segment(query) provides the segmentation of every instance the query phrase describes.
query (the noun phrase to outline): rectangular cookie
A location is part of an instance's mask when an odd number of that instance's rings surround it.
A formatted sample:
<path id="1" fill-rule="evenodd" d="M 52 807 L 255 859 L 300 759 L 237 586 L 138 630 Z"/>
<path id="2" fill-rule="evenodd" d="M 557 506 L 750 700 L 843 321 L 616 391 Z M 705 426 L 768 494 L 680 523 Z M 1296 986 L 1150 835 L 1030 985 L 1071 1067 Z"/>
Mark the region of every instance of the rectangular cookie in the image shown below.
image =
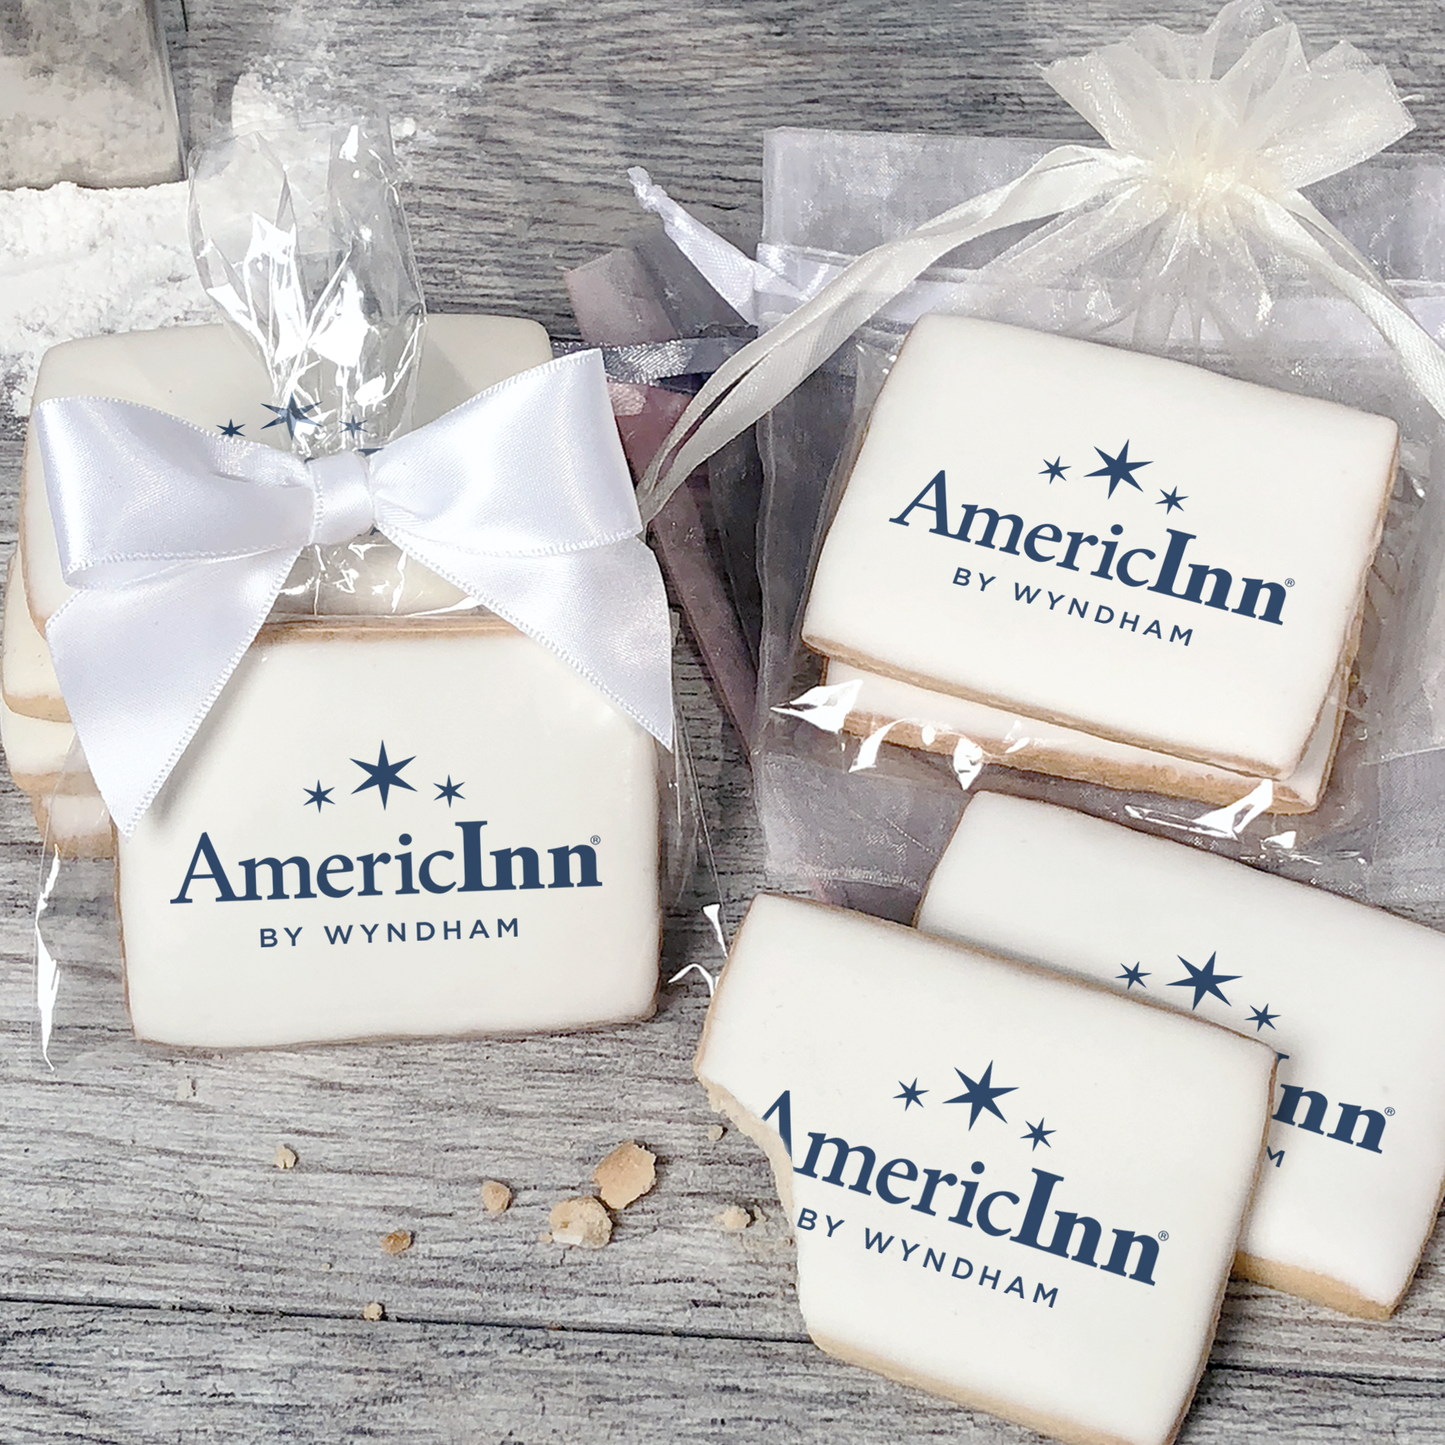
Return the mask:
<path id="1" fill-rule="evenodd" d="M 69 722 L 55 722 L 14 712 L 0 700 L 0 740 L 3 744 L 7 766 L 17 787 L 30 794 L 46 794 L 58 790 L 62 792 L 95 792 L 95 785 L 76 742 L 75 730 Z"/>
<path id="2" fill-rule="evenodd" d="M 1232 1028 L 1279 1051 L 1279 1081 L 1265 1170 L 1235 1269 L 1247 1277 L 1353 1314 L 1384 1319 L 1399 1305 L 1435 1221 L 1445 1179 L 1445 942 L 1439 933 L 1329 893 L 1052 805 L 985 793 L 971 799 L 917 913 L 919 929 L 1000 950 Z"/>
<path id="3" fill-rule="evenodd" d="M 52 348 L 42 360 L 33 397 L 34 406 L 53 396 L 88 395 L 118 399 L 156 408 L 211 431 L 237 427 L 236 435 L 284 448 L 289 445 L 287 430 L 267 409 L 272 387 L 262 363 L 227 326 L 217 325 L 129 333 L 85 339 Z M 421 426 L 506 377 L 552 359 L 551 344 L 543 327 L 525 319 L 488 316 L 443 315 L 428 317 L 417 378 L 412 426 Z M 26 585 L 33 615 L 40 628 L 71 593 L 61 573 L 38 447 L 30 445 L 28 433 L 22 469 L 20 531 Z M 372 591 L 363 567 L 351 587 L 330 589 L 324 610 L 355 612 L 418 612 L 455 606 L 464 600 L 458 590 L 416 563 L 407 560 L 400 596 L 393 592 L 390 544 L 375 547 L 385 584 Z"/>
<path id="4" fill-rule="evenodd" d="M 830 660 L 824 673 L 826 685 L 855 688 L 855 697 L 843 725 L 849 733 L 865 738 L 885 729 L 887 742 L 951 755 L 962 738 L 976 746 L 987 763 L 1120 788 L 1133 788 L 1230 807 L 1259 787 L 1262 781 L 1207 764 L 1189 762 L 942 693 L 931 691 Z M 1344 720 L 1344 678 L 1327 704 L 1300 766 L 1286 778 L 1270 782 L 1273 797 L 1267 812 L 1283 815 L 1305 814 L 1317 807 L 1331 771 Z"/>
<path id="5" fill-rule="evenodd" d="M 831 1354 L 1062 1439 L 1097 1445 L 1164 1445 L 1175 1436 L 1202 1370 L 1261 1155 L 1274 1067 L 1273 1052 L 1247 1039 L 1044 972 L 865 916 L 766 894 L 753 901 L 714 996 L 694 1068 L 711 1101 L 766 1150 L 797 1241 L 798 1301 L 811 1338 Z"/>
<path id="6" fill-rule="evenodd" d="M 874 407 L 868 431 L 822 546 L 801 629 L 808 647 L 862 669 L 1161 753 L 1260 778 L 1286 779 L 1300 767 L 1329 696 L 1354 655 L 1364 591 L 1393 477 L 1397 432 L 1393 421 L 1138 353 L 967 318 L 933 315 L 914 325 Z"/>
<path id="7" fill-rule="evenodd" d="M 514 1033 L 592 1027 L 646 1017 L 653 1011 L 660 937 L 657 756 L 654 740 L 552 652 L 500 622 L 360 620 L 267 625 L 132 837 L 118 839 L 118 896 L 128 1002 L 140 1038 L 202 1048 L 263 1046 L 376 1037 Z"/>

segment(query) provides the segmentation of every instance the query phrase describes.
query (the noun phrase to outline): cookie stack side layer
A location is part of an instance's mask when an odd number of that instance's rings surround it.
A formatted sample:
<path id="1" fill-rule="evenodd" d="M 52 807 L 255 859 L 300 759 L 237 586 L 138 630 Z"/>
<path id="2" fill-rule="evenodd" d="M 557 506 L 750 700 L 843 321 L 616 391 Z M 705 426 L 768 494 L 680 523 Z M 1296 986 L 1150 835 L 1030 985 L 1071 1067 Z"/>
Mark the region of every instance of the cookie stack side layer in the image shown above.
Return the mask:
<path id="1" fill-rule="evenodd" d="M 927 751 L 955 755 L 961 745 L 977 749 L 982 762 L 1124 789 L 1137 789 L 1230 807 L 1268 782 L 1269 803 L 1262 811 L 1283 815 L 1307 813 L 1317 807 L 1332 768 L 1344 720 L 1345 678 L 1327 704 L 1300 766 L 1285 779 L 1264 780 L 1147 750 L 869 673 L 830 659 L 824 673 L 827 686 L 852 687 L 856 693 L 843 727 L 861 738 L 880 733 L 890 742 Z"/>

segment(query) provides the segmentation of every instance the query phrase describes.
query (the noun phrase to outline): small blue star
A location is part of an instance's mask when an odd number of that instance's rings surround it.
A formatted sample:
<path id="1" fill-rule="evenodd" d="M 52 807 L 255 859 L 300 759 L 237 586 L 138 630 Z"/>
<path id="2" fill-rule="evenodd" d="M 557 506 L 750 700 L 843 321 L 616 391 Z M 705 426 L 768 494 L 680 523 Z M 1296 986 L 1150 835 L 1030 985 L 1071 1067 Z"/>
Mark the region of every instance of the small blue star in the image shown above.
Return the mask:
<path id="1" fill-rule="evenodd" d="M 224 424 L 218 424 L 218 428 L 222 435 L 230 437 L 236 437 L 242 434 L 244 424 L 236 424 L 232 419 L 228 419 L 228 422 Z"/>
<path id="2" fill-rule="evenodd" d="M 384 743 L 380 747 L 379 760 L 375 765 L 352 758 L 353 762 L 369 774 L 367 781 L 355 788 L 352 793 L 358 793 L 373 787 L 379 790 L 383 808 L 387 806 L 389 791 L 392 786 L 414 792 L 412 785 L 399 778 L 400 770 L 415 759 L 411 757 L 394 764 L 388 760 Z"/>
<path id="3" fill-rule="evenodd" d="M 1147 989 L 1147 985 L 1143 984 L 1143 979 L 1151 974 L 1147 971 L 1142 971 L 1140 966 L 1137 962 L 1133 967 L 1126 966 L 1124 972 L 1115 977 L 1120 980 L 1127 980 L 1126 993 L 1135 984 Z"/>
<path id="4" fill-rule="evenodd" d="M 1248 1022 L 1255 1023 L 1258 1034 L 1265 1025 L 1274 1029 L 1274 1019 L 1278 1018 L 1279 1014 L 1270 1012 L 1268 1004 L 1262 1008 L 1252 1009 Z"/>
<path id="5" fill-rule="evenodd" d="M 293 395 L 288 400 L 285 408 L 263 403 L 263 408 L 274 413 L 273 421 L 264 424 L 263 430 L 285 423 L 290 435 L 294 438 L 297 425 L 319 425 L 307 415 L 316 409 L 316 405 L 302 406 Z"/>
<path id="6" fill-rule="evenodd" d="M 1181 956 L 1180 961 L 1188 972 L 1188 977 L 1173 982 L 1168 986 L 1185 986 L 1194 988 L 1194 998 L 1190 1009 L 1196 1008 L 1206 995 L 1213 995 L 1227 1005 L 1229 1001 L 1220 988 L 1221 984 L 1242 977 L 1237 975 L 1220 975 L 1215 973 L 1216 954 L 1212 953 L 1207 963 L 1201 968 L 1197 968 Z"/>
<path id="7" fill-rule="evenodd" d="M 1045 468 L 1038 474 L 1047 476 L 1051 485 L 1053 480 L 1063 478 L 1063 473 L 1070 468 L 1067 464 L 1061 464 L 1061 458 L 1057 458 L 1052 462 L 1045 461 Z"/>
<path id="8" fill-rule="evenodd" d="M 1029 1132 L 1020 1138 L 1032 1141 L 1031 1153 L 1041 1143 L 1048 1147 L 1052 1147 L 1048 1142 L 1048 1136 L 1057 1131 L 1043 1129 L 1044 1121 L 1042 1117 L 1037 1125 L 1026 1122 Z"/>
<path id="9" fill-rule="evenodd" d="M 921 1095 L 930 1091 L 926 1089 L 919 1089 L 916 1077 L 912 1085 L 907 1085 L 899 1081 L 901 1093 L 892 1097 L 896 1099 L 902 1099 L 905 1103 L 905 1110 L 915 1103 L 922 1107 Z"/>
<path id="10" fill-rule="evenodd" d="M 449 774 L 445 784 L 433 784 L 438 790 L 438 795 L 434 801 L 447 800 L 449 808 L 454 799 L 462 799 L 463 795 L 460 790 L 462 785 L 453 784 Z"/>
<path id="11" fill-rule="evenodd" d="M 364 432 L 366 429 L 360 420 L 353 416 L 350 420 L 343 424 L 343 429 L 349 435 L 354 437 Z"/>
<path id="12" fill-rule="evenodd" d="M 979 1080 L 974 1080 L 955 1067 L 955 1071 L 968 1088 L 965 1093 L 945 1101 L 950 1104 L 961 1103 L 969 1105 L 971 1112 L 968 1126 L 970 1130 L 983 1110 L 987 1110 L 1006 1123 L 1006 1118 L 994 1102 L 996 1098 L 1015 1090 L 1015 1086 L 994 1088 L 991 1084 L 991 1073 L 993 1065 L 992 1060 Z"/>
<path id="13" fill-rule="evenodd" d="M 1182 503 L 1189 498 L 1180 496 L 1176 489 L 1170 492 L 1164 492 L 1161 488 L 1161 500 L 1155 505 L 1166 505 L 1166 516 L 1170 515 L 1174 509 L 1182 510 Z"/>
<path id="14" fill-rule="evenodd" d="M 315 789 L 303 789 L 307 794 L 307 800 L 303 806 L 315 805 L 320 813 L 323 804 L 335 804 L 330 795 L 333 790 L 329 788 L 323 789 L 318 779 Z"/>
<path id="15" fill-rule="evenodd" d="M 1129 443 L 1127 439 L 1118 456 L 1112 456 L 1095 446 L 1096 452 L 1106 465 L 1102 468 L 1085 475 L 1089 477 L 1107 477 L 1109 481 L 1108 497 L 1112 498 L 1116 486 L 1123 482 L 1142 492 L 1142 489 L 1134 479 L 1132 473 L 1140 467 L 1152 464 L 1152 462 L 1131 462 L 1128 457 Z"/>

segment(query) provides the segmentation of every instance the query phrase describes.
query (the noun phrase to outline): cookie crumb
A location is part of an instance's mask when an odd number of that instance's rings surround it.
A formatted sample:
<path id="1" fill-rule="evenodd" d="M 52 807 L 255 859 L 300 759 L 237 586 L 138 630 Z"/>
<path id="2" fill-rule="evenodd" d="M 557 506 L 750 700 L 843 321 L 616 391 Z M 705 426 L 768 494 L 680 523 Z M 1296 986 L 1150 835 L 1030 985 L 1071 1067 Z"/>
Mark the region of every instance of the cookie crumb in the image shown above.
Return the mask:
<path id="1" fill-rule="evenodd" d="M 599 1189 L 602 1201 L 613 1210 L 621 1210 L 652 1189 L 656 1178 L 654 1154 L 630 1140 L 619 1144 L 594 1169 L 593 1178 Z"/>
<path id="2" fill-rule="evenodd" d="M 505 1184 L 492 1178 L 483 1182 L 481 1188 L 481 1201 L 487 1213 L 496 1214 L 506 1211 L 509 1207 L 513 1197 L 511 1189 Z"/>
<path id="3" fill-rule="evenodd" d="M 599 1200 L 592 1196 L 580 1196 L 561 1201 L 552 1207 L 549 1220 L 553 1242 L 570 1246 L 580 1246 L 593 1249 L 601 1248 L 609 1242 L 612 1230 L 612 1220 Z"/>
<path id="4" fill-rule="evenodd" d="M 549 1244 L 553 1242 L 553 1237 L 551 1233 L 547 1231 L 543 1231 L 538 1234 L 537 1239 L 540 1244 Z"/>
<path id="5" fill-rule="evenodd" d="M 370 1302 L 363 1307 L 362 1318 L 369 1322 L 376 1322 L 384 1319 L 384 1306 L 379 1302 Z"/>
<path id="6" fill-rule="evenodd" d="M 713 1124 L 707 1131 L 707 1140 L 712 1143 L 718 1142 L 724 1137 L 726 1132 L 723 1126 L 719 1124 Z"/>
<path id="7" fill-rule="evenodd" d="M 411 1231 L 405 1230 L 397 1230 L 385 1235 L 381 1242 L 381 1247 L 386 1254 L 395 1256 L 405 1252 L 412 1247 L 414 1237 Z"/>
<path id="8" fill-rule="evenodd" d="M 295 1167 L 298 1162 L 298 1154 L 286 1144 L 278 1144 L 273 1157 L 273 1164 L 277 1169 L 289 1170 Z"/>
<path id="9" fill-rule="evenodd" d="M 747 1210 L 739 1205 L 733 1204 L 724 1209 L 716 1218 L 722 1229 L 728 1232 L 740 1232 L 748 1228 L 753 1221 L 751 1216 Z"/>
<path id="10" fill-rule="evenodd" d="M 190 1078 L 184 1078 L 176 1085 L 175 1097 L 178 1102 L 188 1101 L 196 1096 L 196 1088 L 195 1081 Z"/>

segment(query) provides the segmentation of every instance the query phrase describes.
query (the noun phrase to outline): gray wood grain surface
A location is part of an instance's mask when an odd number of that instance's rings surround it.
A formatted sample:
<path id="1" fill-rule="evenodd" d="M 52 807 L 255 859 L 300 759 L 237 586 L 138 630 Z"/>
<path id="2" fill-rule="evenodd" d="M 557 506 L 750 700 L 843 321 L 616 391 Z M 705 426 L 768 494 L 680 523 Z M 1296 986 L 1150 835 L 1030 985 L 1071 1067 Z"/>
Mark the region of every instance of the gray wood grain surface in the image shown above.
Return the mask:
<path id="1" fill-rule="evenodd" d="M 39 1067 L 31 1034 L 30 918 L 38 855 L 23 798 L 0 784 L 0 1219 L 0 1441 L 246 1442 L 383 1439 L 429 1442 L 965 1442 L 1015 1445 L 1037 1437 L 830 1361 L 806 1342 L 796 1306 L 791 1244 L 761 1155 L 734 1131 L 711 1143 L 711 1117 L 689 1067 L 708 992 L 696 973 L 663 991 L 659 1015 L 646 1025 L 569 1038 L 186 1056 L 136 1046 L 125 1024 L 111 935 L 91 917 L 66 928 L 67 973 L 56 1071 Z M 777 124 L 1084 136 L 1037 75 L 1037 64 L 1106 40 L 1145 20 L 1199 27 L 1210 5 L 1132 0 L 892 0 L 677 0 L 391 0 L 167 0 L 171 45 L 184 112 L 197 139 L 241 109 L 386 107 L 399 119 L 414 238 L 432 308 L 524 313 L 571 334 L 562 274 L 641 228 L 623 171 L 636 162 L 743 241 L 758 227 L 761 131 Z M 1360 1323 L 1255 1286 L 1232 1284 L 1214 1354 L 1183 1438 L 1188 1442 L 1445 1441 L 1445 1243 L 1437 1237 L 1397 1318 Z M 1348 39 L 1391 66 L 1420 123 L 1410 149 L 1445 145 L 1445 40 L 1434 0 L 1302 0 L 1293 13 L 1317 40 Z M 683 704 L 705 794 L 726 922 L 733 925 L 761 878 L 745 761 L 693 662 L 683 659 Z M 551 1203 L 586 1186 L 595 1160 L 629 1136 L 660 1155 L 658 1188 L 621 1216 L 612 1245 L 593 1254 L 538 1243 Z M 704 869 L 672 921 L 663 973 L 720 960 L 700 906 L 716 895 Z M 0 418 L 0 539 L 14 538 L 20 424 Z M 488 1217 L 477 1192 L 487 1176 L 514 1186 L 513 1210 Z M 761 1212 L 747 1232 L 724 1234 L 715 1216 L 733 1202 Z M 379 1240 L 398 1227 L 415 1232 L 413 1249 L 390 1258 Z M 300 1156 L 290 1172 L 271 1165 L 281 1141 Z M 386 1304 L 383 1322 L 359 1319 L 370 1300 Z"/>

